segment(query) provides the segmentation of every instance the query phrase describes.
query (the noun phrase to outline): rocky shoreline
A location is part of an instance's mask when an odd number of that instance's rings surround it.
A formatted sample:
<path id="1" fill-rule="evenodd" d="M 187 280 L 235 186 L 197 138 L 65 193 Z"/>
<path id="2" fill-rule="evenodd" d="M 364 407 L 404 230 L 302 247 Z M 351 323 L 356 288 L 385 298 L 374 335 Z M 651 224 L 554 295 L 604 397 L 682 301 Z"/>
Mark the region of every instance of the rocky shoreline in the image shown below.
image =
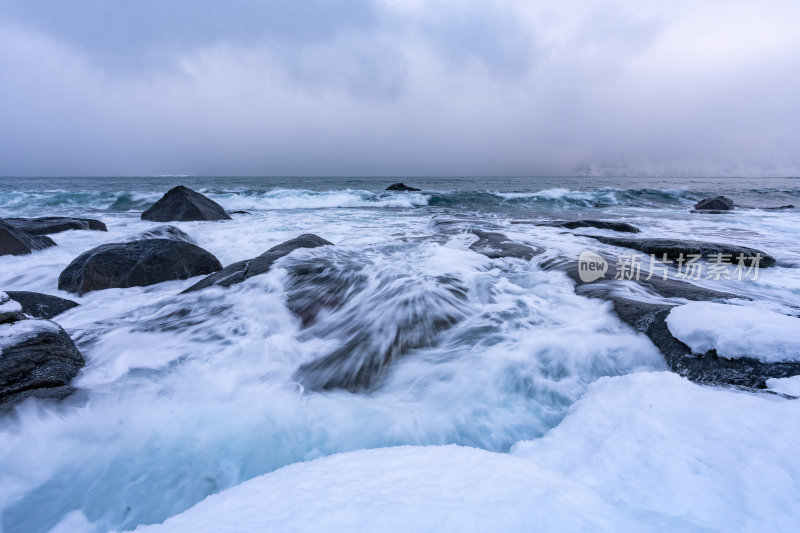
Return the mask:
<path id="1" fill-rule="evenodd" d="M 609 301 L 616 316 L 635 331 L 646 336 L 661 352 L 668 369 L 697 383 L 755 391 L 764 390 L 768 379 L 800 375 L 800 361 L 763 362 L 757 353 L 733 359 L 720 356 L 713 350 L 697 354 L 672 334 L 666 321 L 672 309 L 691 301 L 706 301 L 747 306 L 748 296 L 708 289 L 669 276 L 632 280 L 602 279 L 593 283 L 582 280 L 577 260 L 563 257 L 547 257 L 545 246 L 511 239 L 495 224 L 465 218 L 432 220 L 433 234 L 425 238 L 438 242 L 456 235 L 470 235 L 474 240 L 468 249 L 500 263 L 507 261 L 533 262 L 543 269 L 563 271 L 573 282 L 578 295 Z M 181 292 L 185 295 L 213 287 L 226 288 L 269 271 L 275 262 L 299 250 L 335 246 L 316 234 L 304 234 L 276 245 L 256 257 L 223 266 L 215 256 L 198 246 L 188 234 L 173 226 L 159 226 L 119 242 L 102 244 L 79 255 L 60 274 L 57 288 L 81 296 L 91 291 L 152 285 L 166 281 L 206 276 Z M 23 291 L 0 292 L 0 412 L 10 413 L 15 405 L 30 397 L 59 401 L 76 391 L 71 383 L 86 362 L 65 330 L 51 320 L 79 304 L 55 296 Z M 299 368 L 297 377 L 309 390 L 339 388 L 355 391 L 376 387 L 391 362 L 413 349 L 430 343 L 437 333 L 464 319 L 459 302 L 466 298 L 466 290 L 456 279 L 438 279 L 430 292 L 442 314 L 435 316 L 413 316 L 407 323 L 395 324 L 393 341 L 377 343 L 359 333 L 359 316 L 342 325 L 348 340 L 341 348 Z M 318 314 L 324 309 L 343 308 L 351 286 L 358 287 L 358 267 L 344 275 L 322 259 L 312 258 L 290 269 L 290 308 L 302 321 L 304 328 L 313 328 Z M 696 256 L 706 262 L 718 257 L 722 262 L 734 263 L 737 257 L 746 257 L 745 266 L 752 266 L 756 256 L 762 269 L 776 265 L 776 259 L 765 251 L 735 245 L 677 239 L 628 238 L 574 233 L 576 239 L 591 238 L 614 249 L 662 257 L 670 270 L 681 257 Z M 100 220 L 63 217 L 44 217 L 32 219 L 12 218 L 0 220 L 0 255 L 25 255 L 57 244 L 46 235 L 71 230 L 108 231 Z M 173 188 L 143 213 L 141 219 L 160 222 L 231 220 L 223 206 L 184 186 Z M 527 224 L 569 230 L 590 228 L 618 233 L 640 233 L 638 227 L 623 221 L 584 219 L 542 221 L 512 220 L 511 224 Z M 696 203 L 692 213 L 713 214 L 736 209 L 732 200 L 721 196 Z M 398 182 L 386 190 L 404 193 L 420 190 Z M 648 297 L 639 299 L 623 288 L 635 284 Z M 610 254 L 601 258 L 612 267 L 617 267 Z M 361 350 L 365 356 L 355 360 L 348 355 Z"/>

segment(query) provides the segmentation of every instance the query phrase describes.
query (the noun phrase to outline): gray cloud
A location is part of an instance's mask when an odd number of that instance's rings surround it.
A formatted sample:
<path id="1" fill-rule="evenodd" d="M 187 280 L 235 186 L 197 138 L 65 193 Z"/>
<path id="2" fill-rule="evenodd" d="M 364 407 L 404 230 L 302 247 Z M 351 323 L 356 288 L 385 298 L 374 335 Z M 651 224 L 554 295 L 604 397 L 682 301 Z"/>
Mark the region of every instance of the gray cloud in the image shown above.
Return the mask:
<path id="1" fill-rule="evenodd" d="M 163 2 L 0 0 L 0 124 L 0 174 L 270 174 L 274 175 L 565 174 L 590 165 L 594 171 L 724 174 L 800 173 L 799 139 L 800 37 L 791 22 L 800 18 L 800 5 L 778 0 L 759 6 L 747 1 L 674 2 L 662 6 L 624 0 L 542 3 L 513 0 L 492 1 L 420 0 L 273 2 L 204 0 Z"/>

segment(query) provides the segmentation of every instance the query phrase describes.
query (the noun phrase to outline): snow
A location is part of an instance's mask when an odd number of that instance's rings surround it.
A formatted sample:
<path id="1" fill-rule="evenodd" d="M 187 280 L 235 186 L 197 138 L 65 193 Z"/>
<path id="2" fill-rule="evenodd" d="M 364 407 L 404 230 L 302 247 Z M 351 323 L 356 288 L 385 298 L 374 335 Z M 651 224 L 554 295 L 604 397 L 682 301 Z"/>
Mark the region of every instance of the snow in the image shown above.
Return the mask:
<path id="1" fill-rule="evenodd" d="M 800 402 L 765 394 L 761 395 L 726 389 L 702 387 L 666 371 L 599 379 L 573 407 L 566 419 L 541 439 L 519 443 L 512 448 L 512 454 L 545 464 L 622 508 L 650 511 L 689 522 L 677 529 L 686 530 L 688 525 L 718 531 L 796 531 L 800 520 L 800 455 L 796 451 L 800 435 Z"/>
<path id="2" fill-rule="evenodd" d="M 591 490 L 584 488 L 555 472 L 514 456 L 452 445 L 421 447 L 407 446 L 350 452 L 285 467 L 208 498 L 183 514 L 168 519 L 163 525 L 137 528 L 137 533 L 225 533 L 263 531 L 377 531 L 381 532 L 400 531 L 587 531 L 610 530 L 620 527 L 639 530 L 643 525 L 626 519 L 621 512 L 608 505 Z"/>
<path id="3" fill-rule="evenodd" d="M 800 319 L 764 309 L 707 302 L 694 302 L 674 308 L 670 313 L 666 321 L 671 334 L 689 346 L 694 353 L 704 353 L 714 348 L 720 356 L 732 359 L 743 357 L 752 357 L 765 362 L 774 362 L 800 360 Z"/>
<path id="4" fill-rule="evenodd" d="M 800 430 L 800 402 L 726 389 L 701 387 L 669 372 L 641 372 L 597 381 L 573 407 L 565 420 L 542 438 L 515 444 L 509 455 L 456 446 L 405 446 L 344 453 L 285 467 L 212 496 L 162 524 L 138 528 L 137 533 L 226 533 L 263 531 L 795 531 L 800 518 L 800 454 L 795 453 Z"/>
<path id="5" fill-rule="evenodd" d="M 35 336 L 42 332 L 46 332 L 57 333 L 60 329 L 58 325 L 51 321 L 47 320 L 21 320 L 16 322 L 5 324 L 0 324 L 0 349 L 13 345 Z"/>
<path id="6" fill-rule="evenodd" d="M 0 291 L 0 318 L 1 318 L 7 315 L 13 315 L 17 313 L 21 312 L 22 308 L 18 302 L 11 300 L 5 292 Z"/>
<path id="7" fill-rule="evenodd" d="M 784 378 L 771 378 L 766 381 L 766 384 L 769 389 L 775 392 L 800 397 L 800 375 L 795 376 Z"/>

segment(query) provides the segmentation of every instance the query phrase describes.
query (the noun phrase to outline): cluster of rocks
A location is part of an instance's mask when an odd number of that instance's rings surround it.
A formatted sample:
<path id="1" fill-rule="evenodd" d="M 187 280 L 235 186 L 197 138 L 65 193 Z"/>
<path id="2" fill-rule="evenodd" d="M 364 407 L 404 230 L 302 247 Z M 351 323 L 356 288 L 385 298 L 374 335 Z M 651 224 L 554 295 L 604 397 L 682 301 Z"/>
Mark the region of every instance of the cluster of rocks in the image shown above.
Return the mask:
<path id="1" fill-rule="evenodd" d="M 715 301 L 725 303 L 731 299 L 750 299 L 740 295 L 703 288 L 688 282 L 670 278 L 666 279 L 656 276 L 631 280 L 605 280 L 587 282 L 580 278 L 578 261 L 552 257 L 540 263 L 544 269 L 564 271 L 574 282 L 576 294 L 610 301 L 617 316 L 636 331 L 645 334 L 663 354 L 668 367 L 673 371 L 695 382 L 706 384 L 738 387 L 750 390 L 764 390 L 769 378 L 782 378 L 800 374 L 800 362 L 763 363 L 756 355 L 732 359 L 721 357 L 713 350 L 703 354 L 693 354 L 690 348 L 671 334 L 665 320 L 677 300 L 690 301 Z M 578 236 L 595 238 L 604 244 L 638 251 L 671 261 L 684 260 L 695 254 L 706 260 L 720 259 L 724 262 L 736 263 L 743 256 L 745 266 L 751 266 L 754 258 L 759 257 L 759 269 L 776 265 L 776 259 L 763 251 L 736 245 L 676 239 L 642 239 L 585 235 Z M 458 231 L 466 231 L 478 236 L 478 240 L 471 245 L 470 249 L 494 259 L 508 257 L 529 260 L 543 251 L 516 241 L 499 232 L 470 229 L 470 220 L 435 220 L 433 225 L 437 230 L 452 234 Z M 517 224 L 532 224 L 571 229 L 587 227 L 631 233 L 638 232 L 638 228 L 622 223 L 592 220 L 563 222 L 513 221 Z M 625 283 L 638 285 L 641 291 L 651 296 L 639 300 L 625 287 Z M 601 258 L 608 264 L 608 270 L 614 271 L 620 267 L 609 254 Z"/>
<path id="2" fill-rule="evenodd" d="M 314 234 L 305 234 L 282 243 L 253 258 L 223 267 L 214 255 L 198 246 L 187 234 L 172 225 L 159 226 L 122 241 L 100 245 L 79 255 L 59 274 L 58 289 L 81 295 L 94 290 L 143 286 L 202 275 L 207 276 L 182 292 L 189 293 L 211 287 L 228 287 L 269 271 L 276 261 L 301 248 L 331 247 L 332 243 Z M 69 300 L 30 292 L 0 293 L 0 412 L 29 397 L 62 399 L 75 390 L 69 385 L 85 362 L 69 335 L 50 319 L 78 304 Z M 670 369 L 697 382 L 763 389 L 768 378 L 800 374 L 800 363 L 763 363 L 756 358 L 724 359 L 714 353 L 692 354 L 690 348 L 671 335 L 665 321 L 675 302 L 655 303 L 618 295 L 618 282 L 611 280 L 588 284 L 580 280 L 577 261 L 547 260 L 541 266 L 563 270 L 575 281 L 578 294 L 610 300 L 619 319 L 650 338 L 662 352 Z M 398 340 L 377 358 L 364 358 L 369 364 L 342 372 L 331 372 L 332 367 L 343 368 L 345 351 L 358 349 L 360 334 L 355 330 L 347 349 L 301 367 L 305 383 L 312 388 L 344 387 L 352 390 L 375 383 L 389 362 L 403 350 L 421 344 L 423 335 L 397 336 Z M 57 217 L 30 219 L 13 218 L 0 220 L 0 254 L 24 254 L 56 244 L 46 234 L 74 229 L 106 231 L 104 223 L 95 220 Z M 760 267 L 773 266 L 776 260 L 764 252 L 744 247 L 695 241 L 588 236 L 608 245 L 627 248 L 673 260 L 696 253 L 708 260 L 718 255 L 734 262 L 741 254 L 747 258 L 760 256 Z M 229 220 L 229 214 L 218 204 L 198 192 L 179 185 L 142 213 L 142 219 L 159 222 Z M 304 281 L 288 292 L 295 297 L 290 306 L 308 327 L 323 306 L 342 302 L 342 280 L 332 280 L 335 274 L 311 266 L 294 270 L 292 279 L 315 278 L 322 286 Z M 469 248 L 492 259 L 509 258 L 529 261 L 545 250 L 515 241 L 499 231 L 464 227 L 464 220 L 438 220 L 433 225 L 441 232 L 467 231 L 478 238 Z M 679 280 L 653 278 L 636 282 L 646 291 L 660 298 L 692 300 L 727 300 L 738 295 L 704 289 Z M 532 224 L 568 229 L 591 228 L 638 234 L 639 229 L 624 222 L 589 220 L 545 222 L 512 221 L 516 224 Z M 723 196 L 698 202 L 694 209 L 699 212 L 719 212 L 735 208 L 732 202 Z M 445 279 L 443 297 L 456 310 L 462 289 Z M 457 311 L 436 323 L 446 328 L 459 318 Z M 418 191 L 399 182 L 386 189 L 394 191 Z"/>

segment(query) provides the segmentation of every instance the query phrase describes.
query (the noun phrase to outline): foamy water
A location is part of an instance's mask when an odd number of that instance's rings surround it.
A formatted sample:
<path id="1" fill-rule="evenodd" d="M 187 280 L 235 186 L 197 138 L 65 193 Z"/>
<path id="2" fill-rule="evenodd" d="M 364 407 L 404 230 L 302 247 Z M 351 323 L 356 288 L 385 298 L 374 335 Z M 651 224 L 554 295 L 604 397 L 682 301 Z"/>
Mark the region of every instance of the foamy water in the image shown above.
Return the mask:
<path id="1" fill-rule="evenodd" d="M 419 194 L 380 191 L 386 184 L 358 180 L 301 184 L 223 180 L 190 184 L 230 210 L 248 210 L 225 222 L 174 223 L 225 265 L 251 257 L 302 233 L 316 233 L 336 246 L 300 250 L 279 261 L 270 272 L 227 289 L 216 288 L 178 295 L 198 279 L 91 292 L 79 298 L 57 290 L 57 275 L 75 256 L 99 244 L 118 241 L 158 225 L 139 220 L 140 211 L 170 187 L 155 179 L 92 184 L 93 180 L 56 181 L 45 191 L 36 183 L 3 181 L 0 191 L 0 216 L 72 215 L 99 218 L 108 225 L 109 232 L 71 231 L 52 236 L 59 246 L 24 256 L 0 258 L 0 290 L 32 290 L 74 299 L 82 305 L 55 318 L 75 340 L 88 362 L 76 381 L 81 393 L 61 406 L 24 403 L 15 418 L 0 420 L 0 503 L 3 532 L 46 531 L 78 511 L 87 530 L 129 529 L 166 520 L 212 494 L 289 464 L 347 451 L 389 446 L 459 444 L 505 454 L 518 442 L 538 439 L 560 423 L 591 384 L 602 377 L 665 370 L 661 355 L 649 341 L 620 322 L 605 302 L 575 295 L 572 282 L 561 272 L 543 270 L 538 264 L 552 257 L 576 258 L 582 250 L 615 250 L 578 234 L 614 234 L 595 230 L 575 231 L 510 222 L 580 216 L 629 222 L 642 229 L 641 237 L 678 237 L 729 242 L 761 249 L 776 257 L 779 266 L 762 271 L 758 280 L 706 282 L 708 286 L 752 296 L 765 312 L 789 312 L 800 300 L 800 210 L 743 209 L 726 215 L 692 215 L 687 210 L 698 197 L 735 183 L 743 202 L 763 206 L 800 200 L 797 181 L 777 180 L 770 196 L 751 191 L 750 184 L 708 181 L 685 188 L 654 183 L 631 189 L 630 183 L 599 183 L 579 190 L 574 184 L 542 183 L 510 180 L 479 189 L 473 181 L 440 184 L 423 182 Z M 369 390 L 309 390 L 299 368 L 337 352 L 344 367 L 359 366 L 375 354 L 383 354 L 380 379 Z M 442 230 L 436 223 L 457 217 L 492 225 L 513 239 L 547 250 L 531 262 L 514 259 L 491 260 L 468 249 L 475 236 Z M 333 280 L 344 294 L 344 304 L 323 310 L 307 329 L 286 303 L 320 290 Z M 308 264 L 323 265 L 325 271 L 298 284 L 293 270 Z M 399 338 L 407 349 L 394 354 L 389 347 Z"/>

